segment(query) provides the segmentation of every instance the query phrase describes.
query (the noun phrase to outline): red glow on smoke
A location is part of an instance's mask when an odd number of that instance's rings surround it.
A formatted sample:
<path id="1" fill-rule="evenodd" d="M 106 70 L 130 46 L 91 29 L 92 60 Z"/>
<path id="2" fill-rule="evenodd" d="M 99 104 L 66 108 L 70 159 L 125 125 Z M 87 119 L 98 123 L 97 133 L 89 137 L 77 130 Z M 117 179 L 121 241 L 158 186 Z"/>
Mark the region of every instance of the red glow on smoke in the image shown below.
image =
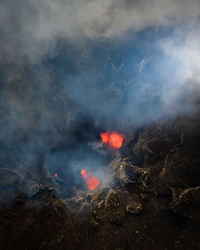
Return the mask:
<path id="1" fill-rule="evenodd" d="M 123 135 L 119 133 L 115 132 L 110 133 L 106 132 L 104 132 L 100 134 L 101 139 L 103 144 L 108 144 L 108 146 L 112 148 L 117 149 L 121 148 L 123 143 Z"/>
<path id="2" fill-rule="evenodd" d="M 56 177 L 58 177 L 58 174 L 56 173 L 53 175 Z"/>
<path id="3" fill-rule="evenodd" d="M 82 178 L 86 180 L 86 184 L 89 190 L 94 190 L 100 183 L 100 182 L 95 176 L 91 176 L 91 175 L 87 173 L 85 169 L 81 169 L 80 173 L 81 173 Z"/>

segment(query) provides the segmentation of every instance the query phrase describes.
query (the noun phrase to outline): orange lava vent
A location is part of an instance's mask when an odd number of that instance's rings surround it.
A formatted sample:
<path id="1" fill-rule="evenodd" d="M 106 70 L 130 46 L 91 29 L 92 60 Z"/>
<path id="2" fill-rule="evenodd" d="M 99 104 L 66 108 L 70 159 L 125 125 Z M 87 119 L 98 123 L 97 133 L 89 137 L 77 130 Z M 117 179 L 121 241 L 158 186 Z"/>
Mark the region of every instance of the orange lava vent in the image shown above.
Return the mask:
<path id="1" fill-rule="evenodd" d="M 119 133 L 115 132 L 110 133 L 106 132 L 104 132 L 100 134 L 101 139 L 103 144 L 108 144 L 109 147 L 114 149 L 118 149 L 122 147 L 123 141 L 123 135 Z"/>
<path id="2" fill-rule="evenodd" d="M 87 173 L 85 169 L 81 169 L 80 173 L 81 173 L 82 178 L 86 181 L 86 185 L 88 188 L 88 189 L 92 191 L 93 190 L 100 184 L 100 182 L 95 176 L 91 176 L 91 175 Z"/>

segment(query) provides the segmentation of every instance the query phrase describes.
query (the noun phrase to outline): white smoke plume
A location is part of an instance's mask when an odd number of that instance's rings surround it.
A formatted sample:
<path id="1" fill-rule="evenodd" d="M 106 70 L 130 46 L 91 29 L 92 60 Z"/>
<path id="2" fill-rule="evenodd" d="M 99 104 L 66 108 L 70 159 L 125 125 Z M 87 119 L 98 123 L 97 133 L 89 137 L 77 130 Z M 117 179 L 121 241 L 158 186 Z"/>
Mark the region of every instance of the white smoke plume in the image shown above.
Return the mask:
<path id="1" fill-rule="evenodd" d="M 19 61 L 21 57 L 26 57 L 35 62 L 37 59 L 46 54 L 53 54 L 58 40 L 65 39 L 74 44 L 82 45 L 88 39 L 124 39 L 125 35 L 128 31 L 137 32 L 150 28 L 160 28 L 173 27 L 179 24 L 183 26 L 189 22 L 193 24 L 197 22 L 200 12 L 200 2 L 197 0 L 186 1 L 188 0 L 136 0 L 132 1 L 126 0 L 103 0 L 99 1 L 95 0 L 92 1 L 88 0 L 37 0 L 33 1 L 29 0 L 19 0 L 15 1 L 9 0 L 3 0 L 0 4 L 0 31 L 1 35 L 0 44 L 0 48 L 1 62 L 6 62 Z"/>

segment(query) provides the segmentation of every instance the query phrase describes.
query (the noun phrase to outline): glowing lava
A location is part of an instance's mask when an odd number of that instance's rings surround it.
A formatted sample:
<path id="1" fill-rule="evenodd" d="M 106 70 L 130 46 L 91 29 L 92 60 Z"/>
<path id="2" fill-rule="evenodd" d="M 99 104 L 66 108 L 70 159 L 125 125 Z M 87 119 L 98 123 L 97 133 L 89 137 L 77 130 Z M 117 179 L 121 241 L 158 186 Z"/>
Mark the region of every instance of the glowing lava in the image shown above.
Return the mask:
<path id="1" fill-rule="evenodd" d="M 86 171 L 87 170 L 81 169 L 81 172 L 82 178 L 87 180 L 89 177 Z"/>
<path id="2" fill-rule="evenodd" d="M 81 169 L 80 173 L 81 173 L 82 178 L 86 180 L 86 184 L 89 189 L 90 190 L 94 190 L 100 183 L 100 182 L 95 176 L 91 176 L 91 175 L 87 173 L 85 169 Z"/>
<path id="3" fill-rule="evenodd" d="M 102 141 L 102 143 L 108 143 L 109 139 L 109 137 L 107 133 L 101 133 L 101 136 L 100 134 Z"/>
<path id="4" fill-rule="evenodd" d="M 117 149 L 121 148 L 123 143 L 123 135 L 119 133 L 115 132 L 110 133 L 106 132 L 104 132 L 100 134 L 102 142 L 102 143 L 107 144 L 108 144 L 108 146 L 112 148 Z"/>

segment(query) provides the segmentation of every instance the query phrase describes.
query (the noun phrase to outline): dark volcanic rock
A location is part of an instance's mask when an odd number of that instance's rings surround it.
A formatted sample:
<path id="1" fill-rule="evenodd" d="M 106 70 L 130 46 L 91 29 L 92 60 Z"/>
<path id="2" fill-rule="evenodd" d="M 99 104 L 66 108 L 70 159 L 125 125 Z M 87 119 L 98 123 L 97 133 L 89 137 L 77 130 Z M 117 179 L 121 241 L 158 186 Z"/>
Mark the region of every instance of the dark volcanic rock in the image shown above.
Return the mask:
<path id="1" fill-rule="evenodd" d="M 141 213 L 142 209 L 142 207 L 141 203 L 135 201 L 130 203 L 126 206 L 126 211 L 132 214 L 138 215 L 137 214 Z"/>
<path id="2" fill-rule="evenodd" d="M 121 206 L 120 201 L 120 197 L 118 193 L 112 190 L 110 191 L 109 191 L 106 197 L 105 202 L 105 210 L 107 215 L 110 222 L 119 222 L 123 219 L 124 213 L 123 208 Z"/>
<path id="3" fill-rule="evenodd" d="M 179 196 L 172 202 L 171 207 L 174 213 L 183 218 L 185 218 L 193 222 L 194 225 L 195 223 L 200 221 L 200 212 L 199 214 L 200 208 L 200 186 L 192 188 L 188 188 L 181 192 Z M 200 229 L 200 225 L 198 225 L 199 230 Z"/>
<path id="4" fill-rule="evenodd" d="M 198 118 L 191 118 L 183 117 L 170 122 L 161 122 L 134 132 L 134 138 L 129 138 L 124 143 L 125 149 L 112 155 L 110 164 L 105 167 L 109 170 L 102 185 L 92 192 L 76 187 L 71 187 L 58 179 L 50 178 L 44 174 L 40 180 L 24 177 L 16 170 L 10 170 L 10 168 L 0 169 L 2 193 L 5 197 L 10 197 L 9 207 L 0 208 L 0 249 L 6 250 L 21 249 L 39 249 L 43 250 L 56 249 L 72 249 L 94 250 L 109 249 L 170 250 L 193 250 L 200 249 L 200 218 L 199 214 L 200 206 L 200 173 L 199 169 L 200 163 L 200 122 Z M 66 187 L 70 187 L 66 192 L 73 190 L 70 197 L 64 195 Z M 117 156 L 114 160 L 113 155 Z"/>

